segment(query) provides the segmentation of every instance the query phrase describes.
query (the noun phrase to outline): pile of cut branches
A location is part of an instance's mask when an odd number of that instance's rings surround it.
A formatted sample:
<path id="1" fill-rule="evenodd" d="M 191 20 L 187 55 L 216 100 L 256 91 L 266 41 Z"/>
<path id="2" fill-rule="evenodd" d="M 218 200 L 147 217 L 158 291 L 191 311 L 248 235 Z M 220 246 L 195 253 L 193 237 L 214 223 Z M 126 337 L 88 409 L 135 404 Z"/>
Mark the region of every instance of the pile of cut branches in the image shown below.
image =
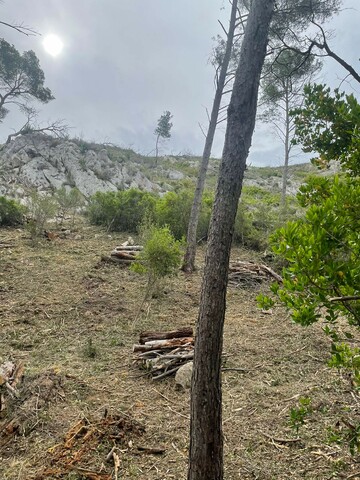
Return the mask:
<path id="1" fill-rule="evenodd" d="M 125 265 L 133 263 L 137 258 L 140 251 L 143 250 L 143 246 L 139 245 L 133 245 L 132 238 L 120 245 L 114 248 L 110 255 L 110 257 L 102 256 L 102 261 L 116 263 Z"/>
<path id="2" fill-rule="evenodd" d="M 177 330 L 165 332 L 153 332 L 149 331 L 140 333 L 139 344 L 133 345 L 134 363 L 139 364 L 148 371 L 154 381 L 175 374 L 178 369 L 185 364 L 193 360 L 194 350 L 194 342 L 193 329 L 190 327 L 183 327 Z"/>
<path id="3" fill-rule="evenodd" d="M 21 380 L 23 375 L 24 370 L 24 366 L 20 361 L 17 365 L 12 361 L 7 361 L 0 365 L 0 418 L 3 416 L 7 407 L 7 396 L 10 396 L 12 398 L 17 398 L 19 394 L 16 387 Z"/>
<path id="4" fill-rule="evenodd" d="M 271 281 L 275 280 L 280 283 L 282 283 L 282 277 L 269 267 L 264 264 L 258 264 L 254 262 L 238 261 L 231 264 L 229 268 L 229 284 L 236 286 L 244 284 L 248 284 L 252 285 L 262 283 L 262 282 L 271 280 Z"/>
<path id="5" fill-rule="evenodd" d="M 130 441 L 144 433 L 144 427 L 129 417 L 121 414 L 115 414 L 111 415 L 106 412 L 105 416 L 100 419 L 92 419 L 84 418 L 75 423 L 66 434 L 62 442 L 49 449 L 49 465 L 36 475 L 35 480 L 58 479 L 74 475 L 88 480 L 109 480 L 121 478 L 117 475 L 120 465 L 120 453 L 126 451 Z M 96 452 L 110 452 L 102 458 L 98 456 Z"/>
<path id="6" fill-rule="evenodd" d="M 39 412 L 46 409 L 51 401 L 59 398 L 63 398 L 62 377 L 51 371 L 46 371 L 33 376 L 28 375 L 23 378 L 24 367 L 22 363 L 12 365 L 12 374 L 10 369 L 12 362 L 6 362 L 1 365 L 0 381 L 4 383 L 0 386 L 1 400 L 0 443 L 0 448 L 5 445 L 12 442 L 15 436 L 27 435 L 41 424 Z M 23 379 L 20 390 L 16 388 Z"/>

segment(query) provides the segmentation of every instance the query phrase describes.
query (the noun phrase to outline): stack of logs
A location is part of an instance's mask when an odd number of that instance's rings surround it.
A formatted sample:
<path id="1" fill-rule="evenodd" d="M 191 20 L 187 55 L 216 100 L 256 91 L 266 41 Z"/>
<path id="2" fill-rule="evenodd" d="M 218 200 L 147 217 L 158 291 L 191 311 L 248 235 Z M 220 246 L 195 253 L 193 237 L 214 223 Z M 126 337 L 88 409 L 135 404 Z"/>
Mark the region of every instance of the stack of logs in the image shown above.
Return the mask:
<path id="1" fill-rule="evenodd" d="M 193 329 L 190 327 L 183 327 L 175 331 L 161 332 L 143 332 L 140 334 L 139 343 L 133 346 L 134 358 L 134 363 L 139 364 L 148 371 L 154 380 L 156 380 L 172 375 L 183 365 L 193 360 L 194 350 L 194 342 Z"/>
<path id="2" fill-rule="evenodd" d="M 131 263 L 135 261 L 139 252 L 143 249 L 143 247 L 139 245 L 121 245 L 117 247 L 111 252 L 111 258 L 117 262 L 118 263 L 122 263 L 127 264 Z"/>
<path id="3" fill-rule="evenodd" d="M 282 283 L 282 279 L 280 275 L 279 275 L 269 267 L 263 264 L 259 264 L 252 262 L 238 261 L 229 265 L 229 284 L 236 285 L 249 283 L 250 284 L 261 283 L 264 281 L 272 280 L 276 280 L 277 282 Z"/>
<path id="4" fill-rule="evenodd" d="M 119 246 L 115 247 L 113 251 L 111 252 L 110 257 L 104 256 L 101 257 L 103 262 L 109 262 L 121 264 L 125 265 L 133 263 L 137 258 L 140 251 L 143 250 L 143 246 L 138 245 L 134 245 L 131 238 Z"/>

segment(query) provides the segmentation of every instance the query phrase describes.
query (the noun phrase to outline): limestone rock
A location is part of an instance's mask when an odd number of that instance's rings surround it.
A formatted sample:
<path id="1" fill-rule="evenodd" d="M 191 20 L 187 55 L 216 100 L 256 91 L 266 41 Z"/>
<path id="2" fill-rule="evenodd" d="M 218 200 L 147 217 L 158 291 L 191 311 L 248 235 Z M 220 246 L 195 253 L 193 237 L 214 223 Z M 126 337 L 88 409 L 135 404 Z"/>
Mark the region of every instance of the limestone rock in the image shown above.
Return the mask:
<path id="1" fill-rule="evenodd" d="M 52 191 L 63 186 L 77 187 L 86 198 L 98 192 L 116 191 L 120 188 L 138 188 L 148 191 L 159 191 L 160 187 L 148 179 L 139 169 L 136 163 L 125 163 L 120 160 L 110 159 L 107 149 L 100 146 L 63 139 L 57 139 L 46 135 L 33 133 L 16 137 L 0 151 L 0 195 L 6 195 L 21 198 L 20 192 L 24 193 L 29 187 L 34 187 L 41 191 Z"/>
<path id="2" fill-rule="evenodd" d="M 176 385 L 181 387 L 184 389 L 190 389 L 191 385 L 192 372 L 193 366 L 193 362 L 189 362 L 178 368 L 180 369 L 176 372 L 175 381 Z"/>

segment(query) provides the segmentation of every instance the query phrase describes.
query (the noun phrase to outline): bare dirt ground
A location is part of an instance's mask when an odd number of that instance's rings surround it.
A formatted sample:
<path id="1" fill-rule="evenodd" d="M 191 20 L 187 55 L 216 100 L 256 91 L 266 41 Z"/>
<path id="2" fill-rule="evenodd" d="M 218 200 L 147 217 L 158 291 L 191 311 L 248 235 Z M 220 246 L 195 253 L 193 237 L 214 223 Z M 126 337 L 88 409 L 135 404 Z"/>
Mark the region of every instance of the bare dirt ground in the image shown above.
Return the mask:
<path id="1" fill-rule="evenodd" d="M 25 378 L 19 387 L 20 399 L 10 401 L 0 421 L 0 426 L 12 418 L 16 419 L 16 435 L 2 432 L 0 439 L 0 478 L 4 480 L 85 479 L 105 480 L 116 478 L 113 464 L 105 461 L 113 444 L 120 445 L 118 479 L 186 479 L 189 426 L 189 392 L 176 390 L 173 378 L 152 381 L 132 363 L 132 347 L 142 330 L 167 330 L 194 324 L 198 313 L 201 269 L 191 277 L 181 274 L 167 283 L 162 294 L 139 312 L 145 290 L 145 279 L 121 267 L 100 262 L 100 254 L 107 254 L 128 237 L 118 234 L 109 236 L 106 232 L 84 224 L 78 227 L 81 239 L 67 238 L 32 245 L 23 229 L 0 229 L 0 242 L 12 245 L 0 250 L 0 363 L 10 359 L 25 362 Z M 348 446 L 329 443 L 329 431 L 342 419 L 359 412 L 359 398 L 352 388 L 349 379 L 326 366 L 329 355 L 329 342 L 318 325 L 305 329 L 292 324 L 286 312 L 278 310 L 269 315 L 258 311 L 255 298 L 260 288 L 229 287 L 224 343 L 223 410 L 226 479 L 261 480 L 360 478 L 359 458 L 350 456 Z M 289 410 L 298 406 L 300 397 L 312 397 L 311 409 L 297 435 L 290 425 Z M 233 259 L 257 260 L 252 253 L 234 249 Z M 164 454 L 156 455 L 138 451 L 138 446 L 165 449 Z M 204 256 L 200 251 L 199 264 Z"/>

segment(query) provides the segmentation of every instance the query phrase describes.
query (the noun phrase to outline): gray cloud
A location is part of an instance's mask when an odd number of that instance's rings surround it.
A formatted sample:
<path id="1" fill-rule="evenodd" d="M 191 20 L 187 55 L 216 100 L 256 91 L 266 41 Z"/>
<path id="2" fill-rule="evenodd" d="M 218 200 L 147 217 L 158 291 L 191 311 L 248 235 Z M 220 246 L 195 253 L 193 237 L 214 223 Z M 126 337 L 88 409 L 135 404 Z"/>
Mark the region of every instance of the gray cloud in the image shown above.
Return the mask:
<path id="1" fill-rule="evenodd" d="M 123 0 L 16 0 L 7 0 L 0 6 L 1 18 L 6 21 L 23 22 L 44 34 L 55 33 L 63 39 L 65 46 L 63 53 L 55 59 L 44 52 L 41 37 L 26 37 L 2 26 L 1 35 L 21 51 L 31 49 L 37 53 L 46 76 L 46 82 L 57 99 L 41 108 L 41 120 L 62 118 L 74 128 L 72 133 L 90 140 L 110 141 L 148 154 L 154 147 L 154 131 L 157 120 L 165 109 L 174 114 L 172 139 L 164 145 L 164 152 L 201 154 L 204 140 L 198 124 L 207 124 L 205 107 L 211 108 L 213 93 L 213 70 L 207 61 L 213 45 L 212 37 L 221 31 L 216 19 L 221 18 L 226 24 L 228 3 L 222 0 Z M 357 67 L 359 55 L 356 46 L 360 44 L 359 11 L 347 10 L 333 20 L 331 27 L 337 32 L 332 41 L 333 49 Z M 268 127 L 258 124 L 249 161 L 254 165 L 281 163 L 281 152 Z M 327 60 L 324 72 L 324 79 L 335 87 L 346 74 L 333 61 Z M 0 127 L 0 135 L 3 140 L 12 128 L 21 125 L 20 115 L 12 112 Z M 214 155 L 221 156 L 224 125 L 216 136 Z M 355 8 L 359 0 L 345 0 L 343 6 Z"/>

